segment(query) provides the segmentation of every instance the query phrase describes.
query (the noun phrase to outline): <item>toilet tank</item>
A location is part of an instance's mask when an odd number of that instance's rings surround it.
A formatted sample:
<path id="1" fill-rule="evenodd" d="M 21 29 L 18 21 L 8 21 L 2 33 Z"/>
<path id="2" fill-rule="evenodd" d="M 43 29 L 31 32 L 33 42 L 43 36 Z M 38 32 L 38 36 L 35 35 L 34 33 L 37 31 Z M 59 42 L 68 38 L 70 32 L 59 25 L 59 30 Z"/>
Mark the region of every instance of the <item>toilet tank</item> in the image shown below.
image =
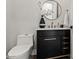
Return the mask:
<path id="1" fill-rule="evenodd" d="M 33 34 L 24 34 L 22 35 L 17 35 L 17 45 L 33 45 Z"/>

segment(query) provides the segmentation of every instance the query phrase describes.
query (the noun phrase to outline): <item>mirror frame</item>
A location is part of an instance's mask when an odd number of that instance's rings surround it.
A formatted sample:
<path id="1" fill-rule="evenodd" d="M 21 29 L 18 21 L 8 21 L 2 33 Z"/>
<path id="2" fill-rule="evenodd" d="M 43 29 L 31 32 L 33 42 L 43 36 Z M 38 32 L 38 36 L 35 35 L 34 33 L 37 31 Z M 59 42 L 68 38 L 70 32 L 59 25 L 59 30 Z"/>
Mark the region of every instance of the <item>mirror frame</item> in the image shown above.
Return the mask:
<path id="1" fill-rule="evenodd" d="M 46 15 L 43 14 L 41 14 L 44 15 L 44 16 L 46 19 L 49 19 L 49 20 L 55 20 L 60 17 L 62 13 L 62 8 L 61 8 L 61 5 L 57 1 L 54 0 L 47 0 L 47 1 L 43 2 L 42 6 L 41 7 L 43 8 L 43 5 L 48 2 L 48 3 L 52 3 L 52 1 L 54 2 L 57 3 L 58 6 L 57 6 L 57 8 L 60 8 L 60 13 L 59 12 L 57 18 L 54 19 L 52 18 L 52 19 L 46 17 Z M 59 6 L 59 7 L 58 7 Z M 57 9 L 58 10 L 58 9 Z M 42 11 L 42 10 L 41 11 Z"/>

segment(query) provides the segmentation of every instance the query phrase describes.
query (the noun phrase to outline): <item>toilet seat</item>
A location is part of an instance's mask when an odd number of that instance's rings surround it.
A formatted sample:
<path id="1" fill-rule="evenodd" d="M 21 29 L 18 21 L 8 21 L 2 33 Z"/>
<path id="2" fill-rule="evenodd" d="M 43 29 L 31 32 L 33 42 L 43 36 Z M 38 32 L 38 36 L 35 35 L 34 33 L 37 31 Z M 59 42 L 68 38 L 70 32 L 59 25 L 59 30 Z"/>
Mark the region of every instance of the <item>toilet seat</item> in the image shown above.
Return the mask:
<path id="1" fill-rule="evenodd" d="M 23 53 L 27 52 L 30 48 L 32 46 L 26 45 L 28 46 L 16 46 L 9 51 L 8 56 L 17 56 L 22 54 Z"/>

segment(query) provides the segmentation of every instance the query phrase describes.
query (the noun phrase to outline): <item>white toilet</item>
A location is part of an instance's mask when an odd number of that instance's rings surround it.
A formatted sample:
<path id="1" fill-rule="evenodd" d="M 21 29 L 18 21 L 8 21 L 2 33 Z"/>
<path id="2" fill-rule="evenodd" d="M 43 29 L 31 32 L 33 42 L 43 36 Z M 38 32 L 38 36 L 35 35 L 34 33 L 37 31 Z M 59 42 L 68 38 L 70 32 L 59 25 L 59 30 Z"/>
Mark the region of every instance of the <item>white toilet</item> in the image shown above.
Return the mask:
<path id="1" fill-rule="evenodd" d="M 33 34 L 29 34 L 27 35 L 18 35 L 17 38 L 17 45 L 10 50 L 8 54 L 8 59 L 30 59 L 30 57 L 29 57 L 32 51 L 33 43 Z"/>

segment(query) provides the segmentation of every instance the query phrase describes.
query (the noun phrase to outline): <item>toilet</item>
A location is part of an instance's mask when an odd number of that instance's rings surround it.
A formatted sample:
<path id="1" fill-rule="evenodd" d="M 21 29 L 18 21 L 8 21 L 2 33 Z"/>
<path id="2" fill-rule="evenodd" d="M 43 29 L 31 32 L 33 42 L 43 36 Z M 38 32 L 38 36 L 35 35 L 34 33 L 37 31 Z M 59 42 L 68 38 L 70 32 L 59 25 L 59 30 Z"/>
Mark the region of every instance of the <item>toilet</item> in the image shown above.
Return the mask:
<path id="1" fill-rule="evenodd" d="M 8 59 L 30 59 L 31 51 L 32 53 L 33 41 L 33 34 L 29 34 L 27 35 L 17 35 L 17 45 L 12 48 L 8 53 Z"/>

